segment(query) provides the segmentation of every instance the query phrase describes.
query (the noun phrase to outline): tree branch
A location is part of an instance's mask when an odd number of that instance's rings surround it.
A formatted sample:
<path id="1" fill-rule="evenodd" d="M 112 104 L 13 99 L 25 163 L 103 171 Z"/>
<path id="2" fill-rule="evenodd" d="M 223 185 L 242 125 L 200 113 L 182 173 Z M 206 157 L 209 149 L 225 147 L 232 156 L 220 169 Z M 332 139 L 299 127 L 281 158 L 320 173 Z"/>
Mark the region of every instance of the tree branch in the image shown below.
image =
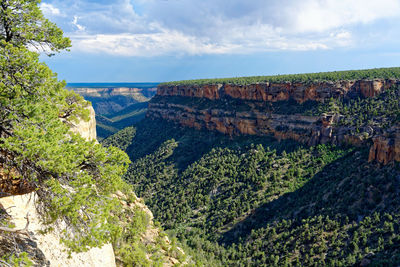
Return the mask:
<path id="1" fill-rule="evenodd" d="M 25 218 L 28 221 L 23 229 L 17 229 L 6 227 L 0 227 L 0 231 L 12 233 L 18 233 L 23 234 L 29 236 L 28 229 L 29 223 L 30 225 L 29 217 L 29 213 L 28 213 Z"/>

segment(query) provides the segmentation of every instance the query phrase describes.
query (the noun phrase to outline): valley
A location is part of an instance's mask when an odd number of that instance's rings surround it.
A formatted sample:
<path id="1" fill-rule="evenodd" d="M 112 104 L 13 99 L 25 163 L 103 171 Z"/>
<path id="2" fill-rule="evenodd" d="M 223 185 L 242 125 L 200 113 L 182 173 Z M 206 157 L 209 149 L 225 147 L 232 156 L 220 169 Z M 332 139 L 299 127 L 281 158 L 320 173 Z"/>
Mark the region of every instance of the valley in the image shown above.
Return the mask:
<path id="1" fill-rule="evenodd" d="M 147 109 L 148 102 L 156 93 L 158 83 L 71 83 L 66 86 L 67 88 L 83 96 L 86 100 L 91 102 L 96 112 L 97 132 L 98 139 L 100 140 L 109 136 L 124 128 L 136 123 L 145 117 Z"/>
<path id="2" fill-rule="evenodd" d="M 382 67 L 399 64 L 400 54 L 396 53 L 400 7 L 396 1 L 348 3 L 329 1 L 286 2 L 240 1 L 95 1 L 83 0 L 73 4 L 67 1 L 11 0 L 0 5 L 0 217 L 0 266 L 68 266 L 209 267 L 400 266 L 400 67 Z M 108 82 L 67 83 L 59 77 L 72 81 L 167 81 L 144 83 Z M 258 75 L 264 73 L 277 75 L 240 77 L 237 75 Z M 322 72 L 288 74 L 305 71 L 326 71 Z M 226 77 L 209 79 L 192 79 L 204 77 Z"/>
<path id="3" fill-rule="evenodd" d="M 146 117 L 132 128 L 128 128 L 104 140 L 108 144 L 122 144 L 132 161 L 125 178 L 153 212 L 155 217 L 169 234 L 176 237 L 198 265 L 217 266 L 394 266 L 400 263 L 400 226 L 397 219 L 400 215 L 400 166 L 398 162 L 397 130 L 400 115 L 398 76 L 380 78 L 372 75 L 372 79 L 309 82 L 303 83 L 303 94 L 299 98 L 291 97 L 291 93 L 298 96 L 298 90 L 289 88 L 285 98 L 281 92 L 291 81 L 276 90 L 279 99 L 267 96 L 274 85 L 231 85 L 227 84 L 213 85 L 213 81 L 199 85 L 195 82 L 159 85 L 157 94 L 150 102 Z M 320 92 L 330 92 L 324 97 L 316 97 Z"/>

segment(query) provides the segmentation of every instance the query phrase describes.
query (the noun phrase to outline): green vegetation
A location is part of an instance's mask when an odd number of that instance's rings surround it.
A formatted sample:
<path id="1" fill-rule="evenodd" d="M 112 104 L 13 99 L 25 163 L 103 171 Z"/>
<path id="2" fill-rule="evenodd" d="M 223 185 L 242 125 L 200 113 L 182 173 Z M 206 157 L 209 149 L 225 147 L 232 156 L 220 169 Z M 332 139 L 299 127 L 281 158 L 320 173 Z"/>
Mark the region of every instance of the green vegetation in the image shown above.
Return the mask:
<path id="1" fill-rule="evenodd" d="M 197 265 L 214 266 L 339 266 L 359 265 L 362 260 L 376 266 L 400 264 L 399 233 L 400 199 L 398 195 L 400 168 L 399 164 L 381 166 L 367 162 L 368 150 L 351 147 L 320 146 L 307 148 L 292 141 L 277 141 L 269 137 L 236 137 L 231 139 L 221 134 L 187 129 L 162 121 L 146 119 L 138 124 L 134 138 L 125 134 L 109 138 L 131 144 L 126 149 L 133 162 L 124 178 L 133 184 L 139 196 L 143 197 L 157 219 L 170 234 L 179 238 Z"/>
<path id="2" fill-rule="evenodd" d="M 106 97 L 97 97 L 82 95 L 85 99 L 85 100 L 90 101 L 97 114 L 102 115 L 109 117 L 113 117 L 115 113 L 121 112 L 123 110 L 134 104 L 147 103 L 149 99 L 138 93 L 140 95 L 128 96 L 122 95 L 118 95 Z"/>
<path id="3" fill-rule="evenodd" d="M 128 127 L 107 138 L 103 140 L 102 139 L 102 144 L 107 147 L 112 146 L 116 147 L 122 150 L 126 150 L 131 143 L 131 141 L 135 135 L 136 131 L 137 130 L 133 127 Z"/>
<path id="4" fill-rule="evenodd" d="M 392 68 L 381 68 L 361 70 L 338 71 L 330 72 L 311 73 L 299 74 L 276 75 L 272 76 L 263 76 L 243 77 L 231 78 L 209 79 L 190 80 L 169 82 L 160 84 L 161 85 L 194 85 L 217 84 L 226 84 L 245 85 L 257 83 L 274 82 L 304 82 L 327 81 L 349 80 L 368 79 L 382 78 L 387 79 L 400 79 L 400 67 L 394 67 Z"/>
<path id="5" fill-rule="evenodd" d="M 308 110 L 306 114 L 319 116 L 323 113 L 337 114 L 341 115 L 341 119 L 339 120 L 338 125 L 353 126 L 359 129 L 369 127 L 384 129 L 386 129 L 400 122 L 400 86 L 395 86 L 382 93 L 372 98 L 362 98 L 345 100 L 341 99 L 332 99 L 327 103 L 321 103 L 315 106 L 313 110 Z"/>
<path id="6" fill-rule="evenodd" d="M 146 114 L 147 110 L 148 102 L 132 104 L 121 110 L 117 112 L 106 115 L 101 115 L 96 113 L 96 127 L 98 139 L 101 140 L 117 132 L 138 122 L 144 118 Z"/>
<path id="7" fill-rule="evenodd" d="M 121 187 L 122 182 L 121 177 L 128 167 L 129 160 L 125 153 L 113 147 L 105 148 L 93 141 L 89 142 L 69 130 L 71 123 L 81 119 L 87 119 L 88 115 L 86 104 L 80 96 L 64 89 L 65 82 L 59 82 L 56 77 L 46 65 L 38 61 L 38 53 L 29 51 L 26 46 L 30 45 L 47 46 L 52 53 L 69 47 L 69 40 L 62 37 L 62 31 L 43 18 L 37 5 L 40 1 L 7 1 L 1 5 L 2 26 L 5 31 L 0 42 L 0 66 L 1 70 L 0 91 L 0 144 L 2 168 L 7 172 L 14 173 L 14 179 L 19 179 L 35 188 L 40 200 L 39 210 L 49 231 L 53 228 L 53 224 L 61 220 L 66 221 L 67 231 L 62 233 L 62 241 L 73 251 L 85 251 L 92 246 L 101 246 L 117 235 L 118 230 L 115 224 L 119 210 L 115 199 L 108 197 Z M 19 22 L 22 13 L 25 19 Z"/>
<path id="8" fill-rule="evenodd" d="M 0 70 L 0 170 L 2 177 L 7 177 L 31 188 L 38 197 L 37 207 L 46 231 L 53 231 L 59 222 L 64 230 L 58 233 L 69 253 L 86 251 L 93 247 L 100 247 L 107 243 L 113 243 L 122 264 L 129 265 L 155 265 L 163 261 L 157 255 L 163 252 L 156 245 L 142 245 L 141 234 L 147 229 L 149 220 L 135 204 L 137 200 L 130 185 L 126 184 L 121 177 L 126 171 L 130 162 L 128 156 L 118 148 L 111 146 L 102 146 L 94 141 L 87 141 L 70 130 L 71 124 L 81 120 L 88 120 L 87 104 L 82 97 L 71 91 L 64 89 L 65 82 L 58 81 L 56 75 L 43 63 L 39 63 L 39 51 L 30 51 L 35 48 L 43 48 L 48 55 L 66 49 L 71 45 L 69 39 L 64 37 L 61 30 L 44 18 L 38 6 L 39 0 L 10 0 L 1 2 L 0 9 Z M 19 231 L 16 232 L 7 211 L 0 207 L 0 265 L 9 266 L 31 266 L 35 262 L 38 251 L 25 250 L 35 243 Z M 144 250 L 135 250 L 136 255 L 131 254 L 131 248 L 145 246 Z M 19 192 L 0 192 L 1 196 Z M 126 130 L 126 135 L 132 137 L 133 133 Z M 118 144 L 122 149 L 127 146 Z"/>

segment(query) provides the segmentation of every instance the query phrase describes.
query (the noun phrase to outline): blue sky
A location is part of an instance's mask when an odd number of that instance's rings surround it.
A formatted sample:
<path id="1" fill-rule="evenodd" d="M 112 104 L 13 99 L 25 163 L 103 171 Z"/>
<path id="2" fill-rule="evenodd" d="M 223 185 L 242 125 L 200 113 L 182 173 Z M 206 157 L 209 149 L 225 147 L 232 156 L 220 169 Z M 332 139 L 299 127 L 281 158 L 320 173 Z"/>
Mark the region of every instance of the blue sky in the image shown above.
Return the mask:
<path id="1" fill-rule="evenodd" d="M 73 46 L 70 52 L 64 52 L 51 58 L 41 57 L 60 77 L 68 82 L 153 82 L 200 78 L 228 77 L 293 73 L 400 66 L 400 0 L 199 0 L 59 0 L 42 0 L 41 7 L 46 17 L 63 29 L 66 36 L 71 38 Z"/>

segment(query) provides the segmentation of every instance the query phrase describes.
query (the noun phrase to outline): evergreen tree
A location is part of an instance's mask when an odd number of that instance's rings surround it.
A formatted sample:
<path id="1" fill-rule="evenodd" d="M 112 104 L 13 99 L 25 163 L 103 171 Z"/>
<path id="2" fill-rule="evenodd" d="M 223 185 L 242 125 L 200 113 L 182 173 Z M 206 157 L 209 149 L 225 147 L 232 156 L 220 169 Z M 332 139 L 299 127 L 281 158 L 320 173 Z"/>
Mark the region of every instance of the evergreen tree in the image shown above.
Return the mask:
<path id="1" fill-rule="evenodd" d="M 64 37 L 61 30 L 44 18 L 38 6 L 40 0 L 3 0 L 0 5 L 0 133 L 0 160 L 4 172 L 13 170 L 13 179 L 18 179 L 34 188 L 39 198 L 38 210 L 48 230 L 52 229 L 55 223 L 64 221 L 67 228 L 62 234 L 62 241 L 73 251 L 85 251 L 91 247 L 100 246 L 114 239 L 122 232 L 117 223 L 121 208 L 118 200 L 113 195 L 117 190 L 128 191 L 121 179 L 127 168 L 129 160 L 126 154 L 112 146 L 105 148 L 94 141 L 86 141 L 80 136 L 71 132 L 70 125 L 78 120 L 88 120 L 87 103 L 78 95 L 65 89 L 65 82 L 58 81 L 56 75 L 43 63 L 39 63 L 39 52 L 44 51 L 48 54 L 69 48 L 70 40 Z M 2 227 L 0 233 L 3 237 L 10 235 L 7 227 Z M 0 218 L 1 226 L 6 226 L 6 220 Z M 33 46 L 39 49 L 35 52 L 31 51 Z"/>

